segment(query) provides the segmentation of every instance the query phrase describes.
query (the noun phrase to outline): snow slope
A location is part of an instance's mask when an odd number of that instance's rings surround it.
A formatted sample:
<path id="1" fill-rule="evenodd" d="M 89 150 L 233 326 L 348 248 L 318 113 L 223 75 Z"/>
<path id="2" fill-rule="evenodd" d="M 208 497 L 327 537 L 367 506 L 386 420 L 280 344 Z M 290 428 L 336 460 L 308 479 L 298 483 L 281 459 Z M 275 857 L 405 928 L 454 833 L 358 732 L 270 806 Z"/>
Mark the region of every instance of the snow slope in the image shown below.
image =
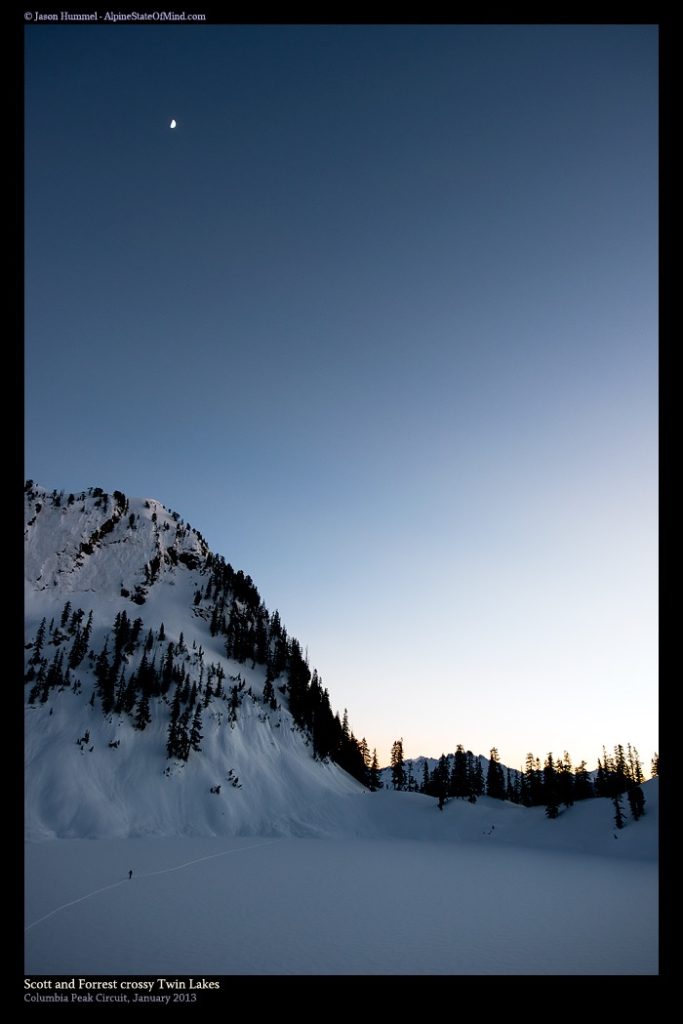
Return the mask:
<path id="1" fill-rule="evenodd" d="M 193 680 L 201 680 L 202 667 L 220 666 L 227 678 L 244 680 L 245 691 L 236 722 L 230 723 L 225 700 L 212 699 L 202 718 L 202 751 L 184 763 L 168 760 L 165 747 L 169 718 L 168 698 L 151 701 L 152 724 L 140 733 L 127 715 L 102 715 L 101 709 L 88 703 L 95 684 L 88 658 L 72 675 L 83 686 L 79 694 L 70 689 L 51 691 L 49 701 L 26 706 L 26 825 L 28 838 L 267 834 L 272 835 L 324 835 L 340 833 L 337 805 L 363 788 L 334 764 L 314 760 L 308 737 L 295 726 L 283 696 L 276 711 L 263 704 L 264 668 L 227 659 L 223 638 L 209 633 L 210 602 L 195 603 L 195 594 L 207 583 L 207 547 L 200 535 L 157 501 L 102 495 L 92 490 L 68 500 L 32 486 L 26 495 L 26 636 L 31 641 L 42 618 L 58 620 L 66 600 L 93 615 L 92 650 L 100 650 L 118 611 L 143 618 L 143 634 L 164 624 L 166 638 L 177 642 L 182 632 L 187 649 L 183 666 Z M 156 642 L 150 656 L 161 658 L 161 644 Z M 142 605 L 131 599 L 144 596 Z"/>
<path id="2" fill-rule="evenodd" d="M 657 974 L 657 783 L 647 783 L 647 815 L 614 838 L 609 825 L 609 801 L 595 800 L 573 807 L 554 822 L 521 807 L 510 817 L 507 806 L 485 798 L 476 804 L 450 803 L 441 814 L 432 799 L 411 794 L 381 793 L 355 797 L 374 826 L 374 839 L 154 839 L 99 841 L 77 840 L 27 844 L 26 964 L 28 973 L 397 974 Z"/>

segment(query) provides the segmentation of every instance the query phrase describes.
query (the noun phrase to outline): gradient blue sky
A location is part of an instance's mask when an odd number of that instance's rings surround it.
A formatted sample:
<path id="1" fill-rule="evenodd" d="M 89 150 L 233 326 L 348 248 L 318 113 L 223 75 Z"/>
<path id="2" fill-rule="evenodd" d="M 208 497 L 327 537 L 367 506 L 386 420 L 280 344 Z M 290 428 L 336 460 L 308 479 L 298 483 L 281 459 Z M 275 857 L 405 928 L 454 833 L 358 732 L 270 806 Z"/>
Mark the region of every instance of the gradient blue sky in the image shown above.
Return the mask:
<path id="1" fill-rule="evenodd" d="M 403 735 L 407 755 L 438 755 L 459 743 L 484 754 L 495 743 L 507 764 L 565 749 L 594 765 L 603 743 L 634 742 L 647 762 L 657 745 L 657 29 L 652 26 L 67 26 L 28 26 L 26 38 L 26 475 L 49 488 L 103 487 L 160 499 L 201 531 L 213 549 L 252 575 L 265 601 L 309 650 L 338 709 L 348 706 L 352 728 L 386 759 L 392 739 Z"/>

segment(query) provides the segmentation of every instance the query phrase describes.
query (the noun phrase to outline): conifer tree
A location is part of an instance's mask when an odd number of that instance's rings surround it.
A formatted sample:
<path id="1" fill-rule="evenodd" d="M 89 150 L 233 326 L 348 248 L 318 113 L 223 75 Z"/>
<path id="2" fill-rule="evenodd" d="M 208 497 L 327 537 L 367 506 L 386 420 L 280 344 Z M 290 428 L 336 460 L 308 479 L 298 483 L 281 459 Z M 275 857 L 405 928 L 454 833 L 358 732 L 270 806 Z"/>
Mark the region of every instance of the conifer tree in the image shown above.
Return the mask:
<path id="1" fill-rule="evenodd" d="M 87 652 L 87 648 L 89 645 L 92 632 L 93 616 L 93 612 L 94 611 L 90 610 L 83 633 L 84 637 L 84 641 L 86 646 L 86 654 Z"/>
<path id="2" fill-rule="evenodd" d="M 431 779 L 431 790 L 435 796 L 439 799 L 439 806 L 442 808 L 448 792 L 450 776 L 448 760 L 444 752 L 442 754 L 434 769 Z"/>
<path id="3" fill-rule="evenodd" d="M 180 687 L 176 686 L 175 692 L 172 704 L 168 731 L 167 736 L 167 755 L 169 759 L 178 757 L 178 726 L 180 715 Z"/>
<path id="4" fill-rule="evenodd" d="M 645 804 L 645 798 L 642 789 L 640 785 L 633 785 L 629 787 L 627 794 L 631 813 L 634 821 L 637 821 L 645 812 L 644 808 Z"/>
<path id="5" fill-rule="evenodd" d="M 559 807 L 557 773 L 551 751 L 547 757 L 544 768 L 544 788 L 545 810 L 546 816 L 551 819 L 557 818 L 559 814 Z"/>
<path id="6" fill-rule="evenodd" d="M 535 806 L 540 805 L 544 802 L 543 787 L 543 774 L 541 768 L 540 759 L 535 757 L 530 751 L 526 757 L 524 775 L 524 787 L 526 803 L 527 806 Z"/>
<path id="7" fill-rule="evenodd" d="M 125 706 L 126 684 L 125 673 L 123 669 L 122 669 L 115 688 L 113 700 L 113 711 L 117 714 L 124 712 Z M 134 672 L 131 676 L 131 681 L 134 681 Z"/>
<path id="8" fill-rule="evenodd" d="M 177 723 L 176 735 L 177 757 L 182 760 L 187 761 L 190 753 L 190 736 L 189 734 L 191 709 L 187 706 L 180 716 Z"/>
<path id="9" fill-rule="evenodd" d="M 68 599 L 64 606 L 61 616 L 60 621 L 60 626 L 65 629 L 71 612 L 71 603 Z"/>
<path id="10" fill-rule="evenodd" d="M 625 793 L 628 783 L 628 767 L 624 747 L 620 744 L 615 747 L 615 756 L 613 764 L 614 781 L 614 785 L 618 793 Z"/>
<path id="11" fill-rule="evenodd" d="M 34 683 L 34 684 L 29 693 L 28 699 L 28 703 L 32 705 L 41 697 L 44 683 L 45 672 L 43 663 L 41 663 L 39 672 Z M 42 680 L 40 677 L 40 670 L 42 670 L 43 674 Z"/>
<path id="12" fill-rule="evenodd" d="M 130 621 L 125 610 L 116 614 L 113 627 L 114 643 L 114 650 L 115 656 L 121 655 L 127 647 L 130 641 L 131 629 Z"/>
<path id="13" fill-rule="evenodd" d="M 403 790 L 405 786 L 405 776 L 403 750 L 403 739 L 395 740 L 392 746 L 390 763 L 392 776 L 392 782 L 394 790 Z"/>
<path id="14" fill-rule="evenodd" d="M 523 777 L 521 771 L 517 771 L 514 780 L 514 802 L 518 804 L 522 804 L 522 789 Z"/>
<path id="15" fill-rule="evenodd" d="M 635 785 L 640 785 L 644 780 L 641 761 L 637 749 L 629 743 L 627 747 L 628 779 Z"/>
<path id="16" fill-rule="evenodd" d="M 107 685 L 111 668 L 108 655 L 108 640 L 105 640 L 105 644 L 97 658 L 94 671 L 97 682 L 97 689 L 101 699 L 103 694 L 107 688 Z"/>
<path id="17" fill-rule="evenodd" d="M 127 684 L 125 682 L 125 676 L 123 668 L 121 671 L 120 685 L 123 690 L 123 703 L 122 710 L 129 715 L 133 710 L 136 700 L 136 682 L 135 675 L 133 672 Z"/>
<path id="18" fill-rule="evenodd" d="M 596 774 L 594 786 L 595 795 L 599 797 L 607 795 L 606 791 L 607 787 L 607 774 L 600 758 L 598 757 Z"/>
<path id="19" fill-rule="evenodd" d="M 487 774 L 487 779 L 486 792 L 488 796 L 498 799 L 505 799 L 505 782 L 503 770 L 500 764 L 498 752 L 495 747 L 490 750 L 490 756 Z"/>
<path id="20" fill-rule="evenodd" d="M 237 710 L 240 704 L 239 691 L 237 685 L 233 685 L 230 692 L 230 696 L 228 708 L 228 720 L 233 726 L 237 719 Z"/>
<path id="21" fill-rule="evenodd" d="M 46 658 L 41 661 L 36 678 L 36 683 L 35 685 L 42 704 L 47 700 L 48 695 L 47 672 L 48 674 L 47 660 Z"/>
<path id="22" fill-rule="evenodd" d="M 528 788 L 527 776 L 524 767 L 520 767 L 518 775 L 518 782 L 519 802 L 524 806 L 531 806 L 531 801 Z"/>
<path id="23" fill-rule="evenodd" d="M 263 608 L 261 614 L 257 617 L 254 637 L 253 658 L 252 669 L 257 664 L 266 664 L 268 659 L 268 642 L 267 619 L 267 614 Z"/>
<path id="24" fill-rule="evenodd" d="M 40 662 L 45 639 L 46 623 L 45 617 L 43 617 L 37 631 L 33 646 L 33 651 L 29 663 L 31 665 L 36 665 Z"/>
<path id="25" fill-rule="evenodd" d="M 369 778 L 369 789 L 374 792 L 382 788 L 382 781 L 381 781 L 379 764 L 376 749 L 373 749 L 372 760 L 370 765 Z"/>
<path id="26" fill-rule="evenodd" d="M 92 622 L 93 614 L 91 610 L 86 625 L 82 631 L 77 625 L 68 663 L 70 669 L 74 669 L 79 666 L 87 654 L 92 630 Z"/>
<path id="27" fill-rule="evenodd" d="M 585 760 L 579 764 L 574 776 L 574 785 L 573 789 L 574 795 L 574 799 L 578 801 L 594 797 L 593 787 Z"/>
<path id="28" fill-rule="evenodd" d="M 161 669 L 161 687 L 162 693 L 167 693 L 174 676 L 173 644 L 169 641 L 166 654 Z"/>
<path id="29" fill-rule="evenodd" d="M 417 792 L 419 788 L 413 772 L 413 765 L 412 761 L 408 761 L 408 765 L 406 773 L 406 787 L 408 792 Z"/>
<path id="30" fill-rule="evenodd" d="M 63 665 L 63 649 L 56 650 L 53 659 L 48 668 L 44 684 L 43 695 L 41 699 L 43 703 L 47 698 L 49 689 L 61 687 L 64 685 Z"/>
<path id="31" fill-rule="evenodd" d="M 127 647 L 127 653 L 133 654 L 137 646 L 140 635 L 143 625 L 143 620 L 139 617 L 136 618 L 132 624 L 130 632 L 130 636 Z"/>
<path id="32" fill-rule="evenodd" d="M 574 802 L 574 791 L 575 777 L 572 769 L 572 765 L 570 755 L 565 751 L 562 758 L 557 761 L 556 766 L 556 775 L 557 793 L 558 801 L 562 803 L 568 808 L 572 806 Z"/>
<path id="33" fill-rule="evenodd" d="M 455 752 L 451 777 L 451 782 L 450 791 L 452 796 L 463 799 L 469 795 L 468 766 L 467 758 L 462 744 L 458 744 Z"/>
<path id="34" fill-rule="evenodd" d="M 470 802 L 475 803 L 478 797 L 484 794 L 484 781 L 483 772 L 479 756 L 474 756 L 471 751 L 467 751 L 468 761 L 469 794 L 468 798 Z"/>
<path id="35" fill-rule="evenodd" d="M 635 822 L 644 814 L 645 798 L 641 787 L 644 777 L 638 752 L 636 748 L 629 743 L 627 747 L 628 774 L 627 795 L 632 817 Z"/>
<path id="36" fill-rule="evenodd" d="M 262 699 L 263 703 L 272 706 L 272 702 L 274 698 L 274 688 L 270 680 L 266 679 L 263 690 Z"/>
<path id="37" fill-rule="evenodd" d="M 196 752 L 200 752 L 201 748 L 200 744 L 203 737 L 201 731 L 201 719 L 202 713 L 201 706 L 197 705 L 194 715 L 189 740 L 190 748 Z"/>
<path id="38" fill-rule="evenodd" d="M 621 792 L 615 791 L 612 797 L 615 813 L 614 820 L 616 828 L 620 830 L 623 828 L 625 823 L 623 814 L 622 799 Z"/>
<path id="39" fill-rule="evenodd" d="M 143 692 L 139 698 L 136 708 L 134 719 L 134 727 L 142 732 L 151 721 L 148 696 Z"/>

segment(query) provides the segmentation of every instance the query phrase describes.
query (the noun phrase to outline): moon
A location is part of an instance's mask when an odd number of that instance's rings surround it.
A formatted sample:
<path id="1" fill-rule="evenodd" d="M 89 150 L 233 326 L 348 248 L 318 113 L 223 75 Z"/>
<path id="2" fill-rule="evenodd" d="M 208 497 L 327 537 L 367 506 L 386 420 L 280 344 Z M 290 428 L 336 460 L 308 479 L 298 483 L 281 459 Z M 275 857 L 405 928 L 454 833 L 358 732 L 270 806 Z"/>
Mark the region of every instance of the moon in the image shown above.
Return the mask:
<path id="1" fill-rule="evenodd" d="M 177 124 L 176 120 L 174 119 L 172 119 L 169 126 L 172 129 L 176 128 Z"/>

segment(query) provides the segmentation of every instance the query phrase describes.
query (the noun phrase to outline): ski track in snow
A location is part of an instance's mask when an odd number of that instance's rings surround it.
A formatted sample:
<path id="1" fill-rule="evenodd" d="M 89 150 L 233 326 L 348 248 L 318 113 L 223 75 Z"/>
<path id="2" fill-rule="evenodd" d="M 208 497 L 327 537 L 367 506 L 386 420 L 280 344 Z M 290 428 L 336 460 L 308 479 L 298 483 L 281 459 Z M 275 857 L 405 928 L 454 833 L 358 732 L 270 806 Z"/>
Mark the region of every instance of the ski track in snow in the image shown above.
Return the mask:
<path id="1" fill-rule="evenodd" d="M 228 850 L 194 859 L 173 867 L 140 874 L 133 877 L 144 878 L 175 872 L 201 862 L 236 853 L 244 852 L 276 843 L 281 840 L 270 840 L 264 842 L 245 847 Z M 61 911 L 108 890 L 112 889 L 133 880 L 124 878 L 119 881 L 100 888 L 59 906 L 40 918 L 26 926 L 25 932 L 55 915 Z"/>

